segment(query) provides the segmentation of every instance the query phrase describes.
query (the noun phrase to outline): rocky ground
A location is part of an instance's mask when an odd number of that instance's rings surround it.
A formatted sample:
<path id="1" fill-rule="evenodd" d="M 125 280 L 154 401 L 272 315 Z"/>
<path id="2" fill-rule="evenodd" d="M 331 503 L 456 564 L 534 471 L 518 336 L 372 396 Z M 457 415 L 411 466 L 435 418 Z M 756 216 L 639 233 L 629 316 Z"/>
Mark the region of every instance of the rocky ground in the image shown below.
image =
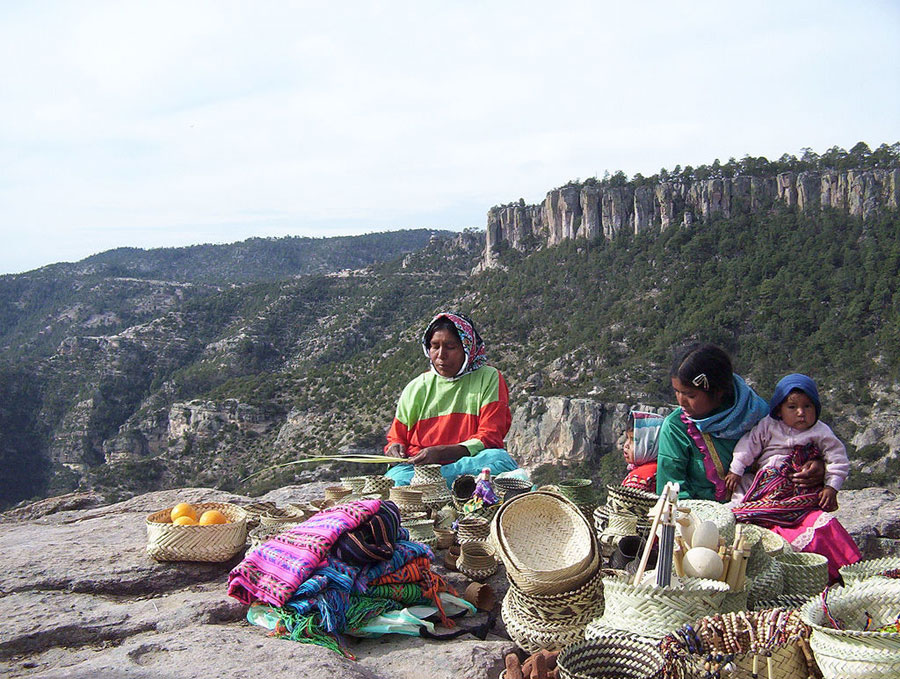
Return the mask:
<path id="1" fill-rule="evenodd" d="M 50 499 L 5 514 L 0 523 L 0 617 L 0 672 L 6 677 L 166 677 L 185 679 L 284 677 L 394 679 L 427 677 L 487 679 L 499 676 L 505 654 L 513 649 L 499 620 L 485 641 L 468 636 L 442 642 L 395 636 L 356 642 L 350 649 L 359 660 L 349 660 L 326 649 L 273 638 L 245 621 L 246 608 L 225 594 L 227 573 L 237 560 L 224 564 L 158 563 L 146 556 L 145 516 L 183 500 L 249 502 L 249 498 L 207 489 L 193 488 L 152 493 L 103 507 L 101 497 L 85 493 Z M 869 557 L 900 553 L 900 497 L 887 490 L 873 488 L 841 492 L 839 517 Z M 320 498 L 325 482 L 279 489 L 259 499 L 283 503 Z M 458 573 L 448 573 L 447 578 L 461 591 L 468 581 Z M 502 574 L 489 580 L 501 599 L 505 586 Z M 466 626 L 485 620 L 485 613 Z"/>
<path id="2" fill-rule="evenodd" d="M 267 637 L 265 630 L 245 622 L 246 607 L 226 595 L 227 573 L 240 559 L 224 564 L 158 563 L 147 557 L 145 519 L 148 514 L 179 502 L 228 501 L 246 503 L 251 499 L 214 490 L 197 488 L 155 492 L 113 505 L 99 506 L 100 497 L 85 494 L 51 499 L 6 514 L 0 524 L 0 552 L 3 566 L 0 576 L 0 675 L 8 677 L 110 678 L 117 677 L 167 677 L 185 679 L 285 677 L 385 679 L 497 677 L 513 644 L 503 634 L 501 622 L 483 642 L 470 635 L 443 642 L 396 636 L 354 643 L 350 650 L 359 660 L 353 661 L 323 648 Z M 280 489 L 260 499 L 284 503 L 321 497 L 324 483 Z M 446 576 L 461 591 L 469 582 L 456 572 Z M 504 577 L 497 575 L 489 582 L 503 594 Z M 465 624 L 474 626 L 488 618 L 483 613 Z"/>

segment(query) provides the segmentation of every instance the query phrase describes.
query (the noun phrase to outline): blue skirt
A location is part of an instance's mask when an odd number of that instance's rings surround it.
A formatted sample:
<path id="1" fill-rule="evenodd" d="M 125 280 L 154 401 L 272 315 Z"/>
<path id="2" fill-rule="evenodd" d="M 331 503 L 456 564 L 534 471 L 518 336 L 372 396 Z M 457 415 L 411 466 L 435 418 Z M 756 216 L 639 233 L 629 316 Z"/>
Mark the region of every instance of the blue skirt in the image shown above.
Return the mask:
<path id="1" fill-rule="evenodd" d="M 458 476 L 468 474 L 477 477 L 485 467 L 490 469 L 492 476 L 519 468 L 517 464 L 510 456 L 506 450 L 500 449 L 486 449 L 473 456 L 466 456 L 456 462 L 441 466 L 441 472 L 449 489 Z M 385 475 L 394 480 L 396 486 L 409 485 L 414 473 L 414 465 L 407 463 L 402 463 L 392 467 Z"/>

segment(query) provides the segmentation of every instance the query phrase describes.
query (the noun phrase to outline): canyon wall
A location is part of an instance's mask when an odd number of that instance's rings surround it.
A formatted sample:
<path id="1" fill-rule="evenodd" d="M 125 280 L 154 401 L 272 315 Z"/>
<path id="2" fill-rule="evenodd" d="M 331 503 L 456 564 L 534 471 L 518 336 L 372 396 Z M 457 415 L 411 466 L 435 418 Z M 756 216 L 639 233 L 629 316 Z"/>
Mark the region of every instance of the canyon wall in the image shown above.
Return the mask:
<path id="1" fill-rule="evenodd" d="M 665 229 L 674 224 L 690 226 L 696 221 L 705 222 L 718 216 L 728 218 L 741 214 L 763 212 L 778 203 L 805 211 L 827 207 L 847 211 L 850 215 L 866 219 L 882 209 L 896 210 L 900 204 L 900 168 L 813 172 L 785 172 L 772 177 L 741 176 L 689 182 L 667 181 L 652 185 L 604 186 L 595 181 L 579 185 L 569 185 L 550 191 L 540 205 L 528 205 L 522 202 L 490 208 L 487 215 L 486 242 L 482 267 L 496 266 L 498 250 L 504 247 L 525 250 L 534 245 L 555 245 L 567 239 L 603 237 L 610 240 L 623 229 L 638 234 L 649 229 Z"/>

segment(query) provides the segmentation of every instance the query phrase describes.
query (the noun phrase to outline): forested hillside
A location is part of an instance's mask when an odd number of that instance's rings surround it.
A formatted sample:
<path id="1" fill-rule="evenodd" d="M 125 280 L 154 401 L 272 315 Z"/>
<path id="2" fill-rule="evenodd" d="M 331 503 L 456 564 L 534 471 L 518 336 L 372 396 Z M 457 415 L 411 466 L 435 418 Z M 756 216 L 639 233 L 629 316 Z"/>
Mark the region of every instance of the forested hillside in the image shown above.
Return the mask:
<path id="1" fill-rule="evenodd" d="M 673 348 L 689 338 L 716 341 L 735 353 L 737 369 L 766 396 L 782 374 L 801 370 L 816 378 L 825 397 L 824 417 L 846 441 L 873 422 L 892 422 L 900 407 L 900 214 L 887 209 L 864 221 L 836 210 L 808 213 L 783 207 L 755 214 L 591 240 L 577 238 L 527 253 L 509 248 L 498 254 L 501 266 L 472 275 L 484 252 L 484 232 L 428 236 L 399 249 L 394 258 L 350 272 L 265 277 L 265 254 L 250 279 L 225 286 L 213 263 L 195 270 L 193 281 L 164 280 L 158 253 L 111 272 L 95 268 L 105 256 L 110 267 L 118 255 L 106 254 L 74 274 L 51 269 L 0 279 L 3 387 L 0 391 L 0 504 L 88 485 L 115 497 L 162 487 L 204 484 L 253 493 L 296 478 L 300 468 L 286 467 L 240 482 L 248 474 L 296 459 L 301 452 L 322 453 L 348 447 L 379 448 L 398 393 L 407 380 L 427 366 L 418 343 L 422 328 L 434 311 L 451 307 L 471 314 L 482 329 L 491 361 L 507 375 L 514 407 L 530 395 L 590 395 L 607 403 L 671 403 L 666 373 Z M 854 473 L 854 485 L 895 483 L 900 470 L 885 433 L 852 453 L 866 468 Z"/>

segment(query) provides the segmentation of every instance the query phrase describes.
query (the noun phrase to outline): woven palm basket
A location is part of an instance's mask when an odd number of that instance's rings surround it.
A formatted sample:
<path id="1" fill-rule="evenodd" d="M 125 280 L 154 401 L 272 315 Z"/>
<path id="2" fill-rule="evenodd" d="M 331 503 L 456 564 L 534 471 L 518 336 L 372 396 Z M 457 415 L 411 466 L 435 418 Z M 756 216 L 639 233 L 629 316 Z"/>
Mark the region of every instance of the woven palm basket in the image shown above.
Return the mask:
<path id="1" fill-rule="evenodd" d="M 479 516 L 464 515 L 458 519 L 457 528 L 457 540 L 461 545 L 468 542 L 483 542 L 488 540 L 491 530 L 491 523 L 484 518 Z"/>
<path id="2" fill-rule="evenodd" d="M 828 613 L 840 622 L 844 629 L 834 629 L 827 617 L 821 597 L 811 598 L 800 610 L 802 620 L 813 628 L 810 645 L 824 679 L 851 679 L 864 678 L 895 679 L 900 676 L 900 634 L 891 632 L 864 631 L 868 615 L 872 618 L 872 627 L 877 628 L 895 622 L 900 606 L 900 581 L 883 578 L 871 578 L 846 587 L 830 590 L 827 594 Z"/>
<path id="3" fill-rule="evenodd" d="M 483 580 L 497 572 L 498 566 L 494 547 L 485 542 L 468 542 L 460 546 L 460 556 L 457 562 L 458 571 L 474 580 Z"/>
<path id="4" fill-rule="evenodd" d="M 525 615 L 511 604 L 508 594 L 504 597 L 501 607 L 501 615 L 508 635 L 513 642 L 528 653 L 535 653 L 541 650 L 558 650 L 583 639 L 584 631 L 587 621 L 578 619 L 569 620 L 558 624 L 551 624 Z"/>
<path id="5" fill-rule="evenodd" d="M 477 481 L 473 475 L 465 474 L 456 478 L 452 485 L 452 498 L 454 507 L 460 512 L 462 507 L 472 496 L 475 490 Z"/>
<path id="6" fill-rule="evenodd" d="M 229 560 L 245 548 L 247 536 L 247 514 L 241 507 L 228 503 L 199 503 L 192 505 L 199 515 L 208 510 L 218 510 L 230 520 L 227 524 L 183 526 L 172 524 L 170 518 L 171 508 L 165 509 L 150 515 L 146 518 L 148 540 L 147 549 L 149 556 L 158 561 L 179 561 L 220 562 Z"/>
<path id="7" fill-rule="evenodd" d="M 506 596 L 510 598 L 510 605 L 524 617 L 538 620 L 551 624 L 571 623 L 575 619 L 589 621 L 602 615 L 604 609 L 603 586 L 603 571 L 598 570 L 593 577 L 576 589 L 553 595 L 530 595 L 522 591 L 511 582 Z"/>
<path id="8" fill-rule="evenodd" d="M 377 495 L 381 498 L 385 498 L 389 497 L 390 489 L 394 487 L 394 480 L 384 475 L 369 475 L 364 477 L 365 480 L 363 488 L 359 491 L 363 495 L 371 494 Z"/>
<path id="9" fill-rule="evenodd" d="M 752 579 L 749 585 L 748 600 L 748 606 L 752 609 L 760 608 L 761 602 L 771 601 L 773 599 L 780 596 L 784 590 L 783 585 L 783 570 L 781 564 L 777 561 L 772 559 L 768 567 L 764 570 L 755 574 Z"/>
<path id="10" fill-rule="evenodd" d="M 367 477 L 365 476 L 357 476 L 355 477 L 341 477 L 340 479 L 341 485 L 351 490 L 352 493 L 359 494 L 363 489 L 366 483 Z"/>
<path id="11" fill-rule="evenodd" d="M 643 518 L 655 505 L 659 496 L 650 492 L 623 486 L 607 485 L 607 497 L 606 506 L 611 511 L 628 512 Z"/>
<path id="12" fill-rule="evenodd" d="M 825 589 L 828 583 L 828 561 L 826 557 L 819 554 L 803 552 L 783 552 L 775 557 L 782 567 L 783 577 L 783 591 L 790 594 L 809 597 L 818 594 Z"/>
<path id="13" fill-rule="evenodd" d="M 330 500 L 335 502 L 339 502 L 352 493 L 351 489 L 341 486 L 330 486 L 324 489 L 324 498 L 326 501 Z"/>
<path id="14" fill-rule="evenodd" d="M 441 472 L 441 465 L 435 464 L 430 465 L 414 465 L 414 473 L 409 485 L 413 487 L 422 485 L 438 483 L 444 483 L 446 488 L 446 482 Z"/>
<path id="15" fill-rule="evenodd" d="M 604 579 L 604 590 L 605 608 L 603 616 L 597 620 L 598 624 L 609 628 L 659 639 L 683 625 L 703 617 L 720 611 L 729 589 L 725 582 L 693 578 L 681 578 L 681 587 L 657 587 L 653 584 L 631 585 L 630 578 L 617 575 Z"/>
<path id="16" fill-rule="evenodd" d="M 492 480 L 496 493 L 502 500 L 511 499 L 516 495 L 530 491 L 534 485 L 529 481 L 513 477 L 499 477 Z"/>
<path id="17" fill-rule="evenodd" d="M 557 661 L 560 679 L 660 679 L 664 676 L 665 664 L 663 656 L 655 646 L 640 636 L 619 632 L 605 634 L 600 637 L 575 643 L 565 648 L 560 654 Z"/>
<path id="18" fill-rule="evenodd" d="M 593 575 L 599 565 L 599 549 L 591 525 L 574 504 L 559 495 L 541 491 L 536 491 L 514 497 L 502 505 L 491 524 L 491 534 L 510 579 L 522 590 L 531 594 L 554 594 L 576 588 Z"/>
<path id="19" fill-rule="evenodd" d="M 690 508 L 692 514 L 702 521 L 712 521 L 718 529 L 720 537 L 724 538 L 727 544 L 731 544 L 735 534 L 735 520 L 734 515 L 729 508 L 718 502 L 706 500 L 679 500 L 678 506 Z"/>
<path id="20" fill-rule="evenodd" d="M 876 577 L 885 572 L 893 570 L 900 569 L 900 556 L 889 557 L 860 561 L 854 564 L 841 567 L 839 572 L 846 586 L 866 579 L 872 577 Z"/>
<path id="21" fill-rule="evenodd" d="M 722 634 L 724 615 L 707 617 L 694 622 L 691 626 L 692 641 L 690 645 L 685 643 L 684 630 L 666 637 L 660 644 L 668 666 L 668 676 L 680 679 L 707 679 L 715 675 L 730 679 L 808 679 L 810 668 L 801 646 L 809 636 L 810 628 L 799 620 L 799 613 L 775 609 L 739 614 L 728 614 L 728 627 L 731 631 L 728 639 Z M 784 630 L 783 637 L 769 638 L 772 629 Z M 783 621 L 772 625 L 770 620 Z"/>

